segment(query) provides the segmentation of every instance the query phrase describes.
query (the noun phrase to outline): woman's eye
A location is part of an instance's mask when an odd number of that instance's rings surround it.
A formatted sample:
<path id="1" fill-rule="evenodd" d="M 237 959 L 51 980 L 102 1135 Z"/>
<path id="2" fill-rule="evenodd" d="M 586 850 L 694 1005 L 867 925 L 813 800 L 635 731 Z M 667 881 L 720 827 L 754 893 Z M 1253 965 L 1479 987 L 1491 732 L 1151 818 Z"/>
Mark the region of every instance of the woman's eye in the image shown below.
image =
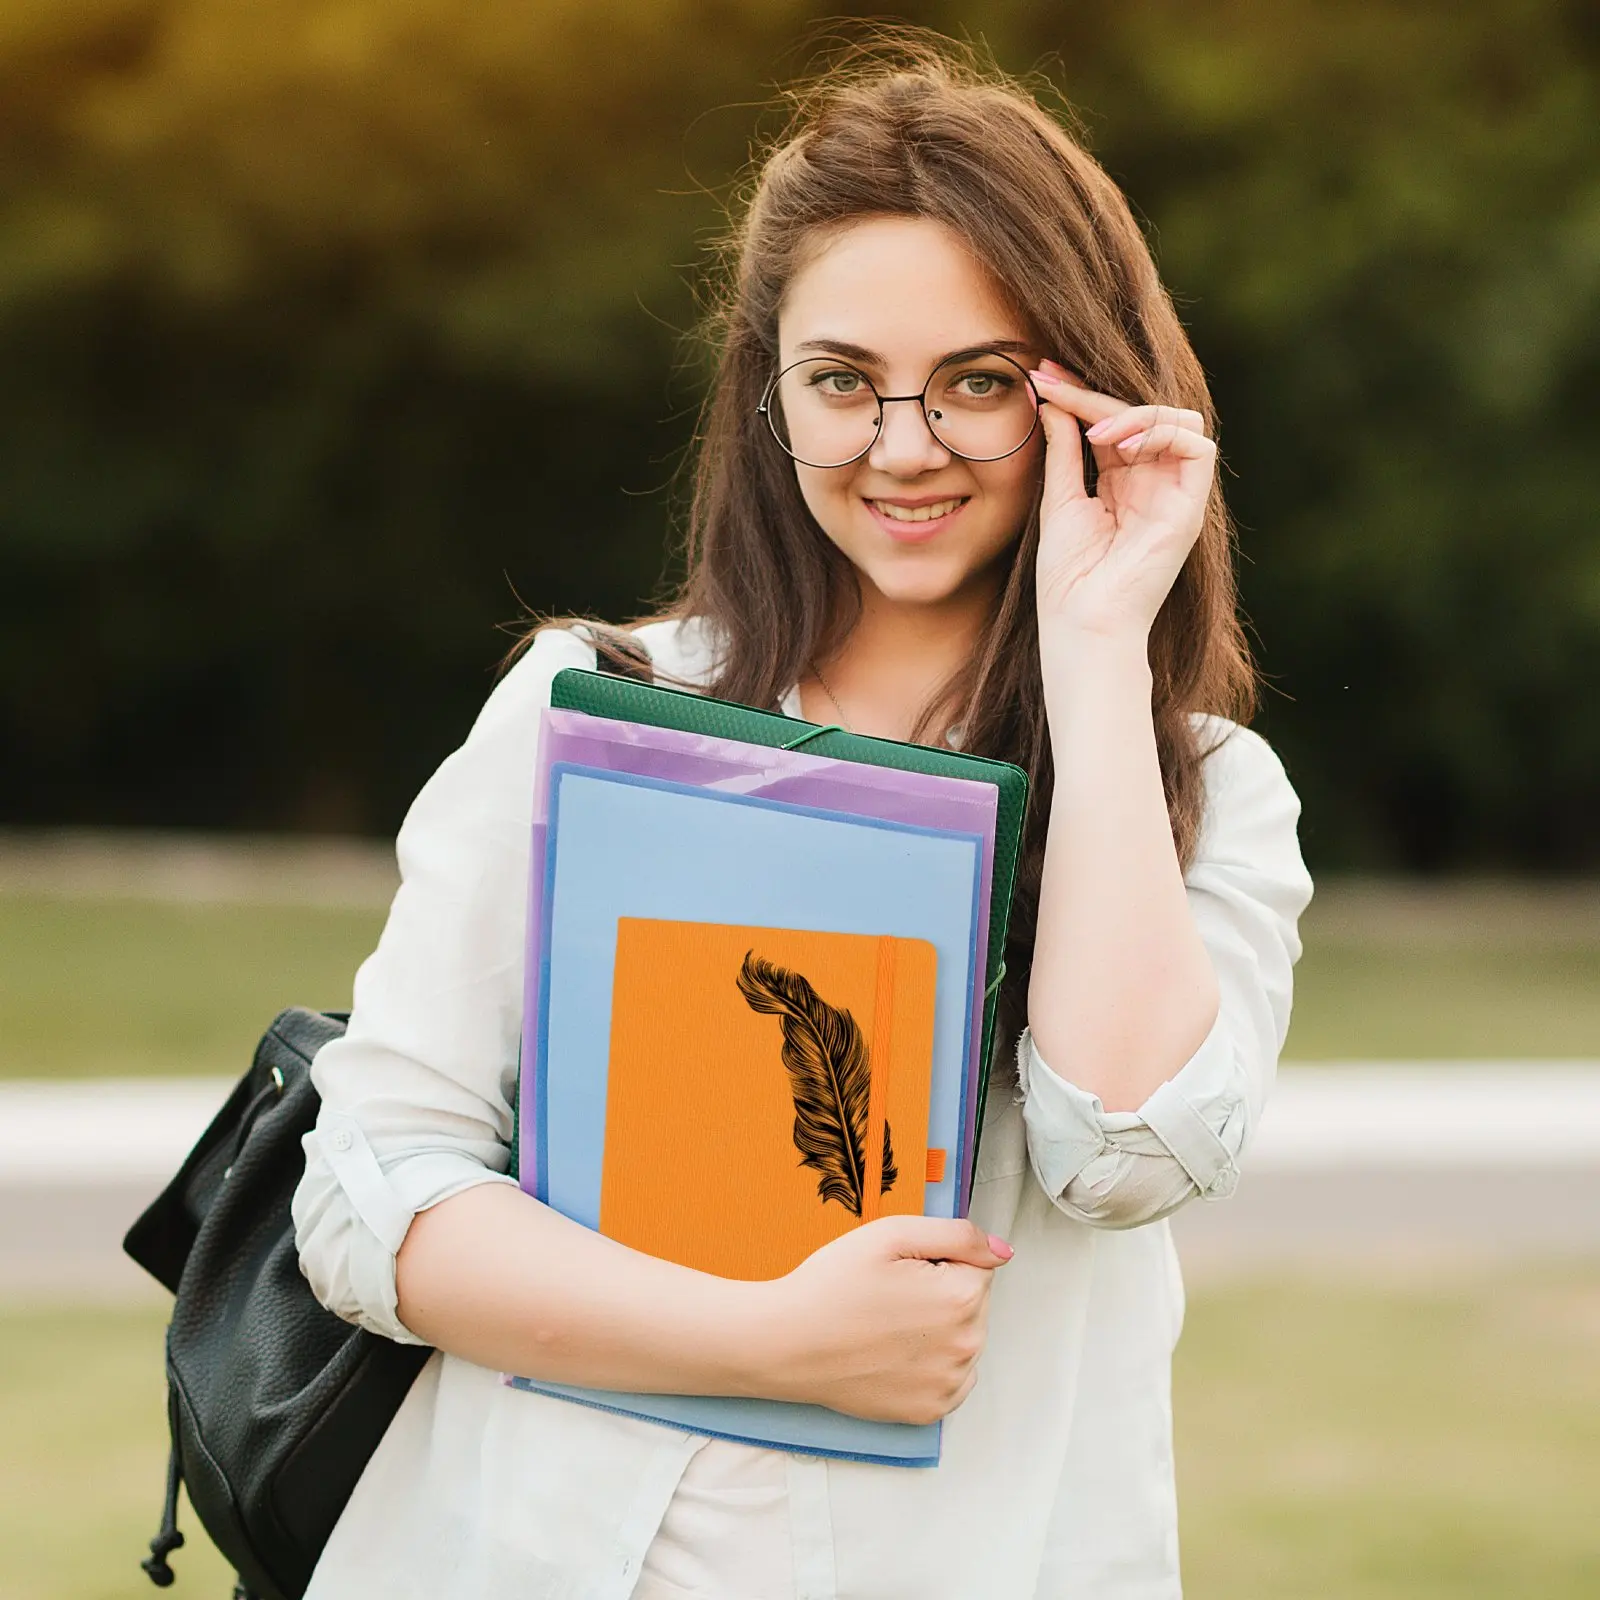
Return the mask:
<path id="1" fill-rule="evenodd" d="M 972 372 L 964 375 L 957 380 L 957 384 L 970 398 L 992 398 L 1012 386 L 1003 375 L 987 372 Z"/>
<path id="2" fill-rule="evenodd" d="M 861 375 L 847 369 L 836 369 L 817 374 L 811 381 L 813 386 L 825 394 L 843 397 L 859 394 L 865 381 Z"/>

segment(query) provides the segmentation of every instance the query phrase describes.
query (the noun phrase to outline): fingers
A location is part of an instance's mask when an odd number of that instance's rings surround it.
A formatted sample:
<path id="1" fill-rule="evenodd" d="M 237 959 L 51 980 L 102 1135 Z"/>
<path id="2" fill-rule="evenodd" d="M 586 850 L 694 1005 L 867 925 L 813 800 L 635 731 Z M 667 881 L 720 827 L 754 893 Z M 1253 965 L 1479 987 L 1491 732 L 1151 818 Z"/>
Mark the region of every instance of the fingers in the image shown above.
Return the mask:
<path id="1" fill-rule="evenodd" d="M 1051 405 L 1069 413 L 1086 424 L 1086 437 L 1099 448 L 1117 446 L 1125 438 L 1167 425 L 1206 437 L 1205 419 L 1198 410 L 1164 405 L 1130 406 L 1124 401 L 1089 390 L 1056 363 L 1047 361 L 1029 373 L 1041 395 Z"/>
<path id="2" fill-rule="evenodd" d="M 967 1371 L 948 1408 L 946 1415 L 959 1408 L 969 1396 L 976 1384 L 978 1376 L 978 1366 L 975 1362 Z"/>
<path id="3" fill-rule="evenodd" d="M 1162 424 L 1133 432 L 1130 436 L 1116 440 L 1112 444 L 1119 459 L 1128 466 L 1162 456 L 1169 456 L 1187 460 L 1211 460 L 1216 454 L 1215 442 L 1192 429 L 1172 424 Z"/>
<path id="4" fill-rule="evenodd" d="M 1091 426 L 1127 410 L 1126 403 L 1086 388 L 1056 363 L 1047 360 L 1039 368 L 1030 370 L 1029 376 L 1044 399 Z"/>
<path id="5" fill-rule="evenodd" d="M 1094 445 L 1101 447 L 1117 446 L 1136 435 L 1145 434 L 1166 426 L 1206 438 L 1204 420 L 1198 412 L 1160 405 L 1129 407 L 1091 426 L 1086 435 Z"/>
<path id="6" fill-rule="evenodd" d="M 1047 446 L 1045 458 L 1045 504 L 1050 505 L 1085 497 L 1087 492 L 1082 454 L 1082 435 L 1076 417 L 1046 404 L 1040 411 L 1040 419 L 1045 433 Z"/>
<path id="7" fill-rule="evenodd" d="M 969 1221 L 957 1219 L 901 1217 L 884 1220 L 882 1225 L 894 1227 L 893 1252 L 903 1258 L 957 1262 L 981 1268 L 996 1268 L 1009 1260 L 1015 1252 L 1007 1242 L 985 1232 Z"/>

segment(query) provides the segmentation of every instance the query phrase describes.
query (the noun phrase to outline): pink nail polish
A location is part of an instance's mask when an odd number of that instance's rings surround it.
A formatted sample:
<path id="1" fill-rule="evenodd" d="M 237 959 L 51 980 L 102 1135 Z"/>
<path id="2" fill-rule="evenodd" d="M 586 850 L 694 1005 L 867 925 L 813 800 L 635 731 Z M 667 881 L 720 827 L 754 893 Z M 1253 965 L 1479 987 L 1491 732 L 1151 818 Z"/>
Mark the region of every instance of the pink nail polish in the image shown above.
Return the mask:
<path id="1" fill-rule="evenodd" d="M 1009 1243 L 995 1235 L 989 1234 L 988 1240 L 991 1250 L 1003 1260 L 1010 1260 L 1014 1254 L 1014 1249 Z"/>
<path id="2" fill-rule="evenodd" d="M 1120 442 L 1119 448 L 1125 450 L 1136 449 L 1142 445 L 1147 437 L 1146 433 L 1142 432 Z"/>
<path id="3" fill-rule="evenodd" d="M 1029 369 L 1029 376 L 1037 383 L 1049 386 L 1055 385 L 1059 380 L 1049 373 L 1041 369 Z"/>
<path id="4" fill-rule="evenodd" d="M 1106 417 L 1086 430 L 1088 438 L 1092 440 L 1102 438 L 1109 429 L 1112 419 Z"/>

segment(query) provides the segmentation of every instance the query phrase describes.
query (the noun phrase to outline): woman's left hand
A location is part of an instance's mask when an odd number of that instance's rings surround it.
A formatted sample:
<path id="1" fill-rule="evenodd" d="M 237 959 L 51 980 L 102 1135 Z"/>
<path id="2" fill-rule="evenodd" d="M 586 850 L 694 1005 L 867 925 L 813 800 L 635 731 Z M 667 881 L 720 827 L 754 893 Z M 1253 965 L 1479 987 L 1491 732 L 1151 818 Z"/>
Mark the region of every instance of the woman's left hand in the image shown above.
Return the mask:
<path id="1" fill-rule="evenodd" d="M 1043 400 L 1041 419 L 1047 439 L 1036 584 L 1041 629 L 1145 636 L 1201 530 L 1214 477 L 1217 452 L 1199 412 L 1168 406 L 1135 406 L 1079 386 L 1059 365 L 1047 361 L 1031 375 Z M 1098 471 L 1096 495 L 1086 492 L 1080 442 L 1083 431 L 1093 448 Z"/>

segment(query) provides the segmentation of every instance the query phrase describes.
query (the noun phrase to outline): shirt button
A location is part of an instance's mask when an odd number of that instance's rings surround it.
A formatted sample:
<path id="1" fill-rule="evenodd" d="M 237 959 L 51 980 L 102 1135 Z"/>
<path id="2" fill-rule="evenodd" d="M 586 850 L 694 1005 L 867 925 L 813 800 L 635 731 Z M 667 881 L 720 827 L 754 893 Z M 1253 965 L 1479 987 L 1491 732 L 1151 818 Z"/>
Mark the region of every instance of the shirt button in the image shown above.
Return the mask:
<path id="1" fill-rule="evenodd" d="M 353 1143 L 353 1138 L 349 1131 L 341 1129 L 336 1131 L 331 1135 L 330 1142 L 333 1149 L 341 1152 L 349 1150 Z"/>

